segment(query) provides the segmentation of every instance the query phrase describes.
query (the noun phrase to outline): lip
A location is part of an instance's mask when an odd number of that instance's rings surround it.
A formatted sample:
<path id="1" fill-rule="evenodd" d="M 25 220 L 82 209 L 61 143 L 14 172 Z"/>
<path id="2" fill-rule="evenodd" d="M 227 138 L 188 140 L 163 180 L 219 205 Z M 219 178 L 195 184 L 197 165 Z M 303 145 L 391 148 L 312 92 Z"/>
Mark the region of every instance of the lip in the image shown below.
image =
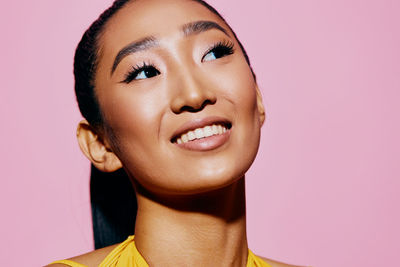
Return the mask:
<path id="1" fill-rule="evenodd" d="M 208 151 L 216 149 L 222 146 L 226 143 L 228 142 L 230 135 L 232 130 L 230 129 L 224 133 L 203 138 L 190 141 L 186 143 L 180 143 L 182 144 L 174 143 L 174 144 L 181 148 L 188 150 L 195 151 Z"/>
<path id="2" fill-rule="evenodd" d="M 225 126 L 229 130 L 226 132 L 230 132 L 230 129 L 232 125 L 230 121 L 224 118 L 215 116 L 211 116 L 209 117 L 197 119 L 192 120 L 185 123 L 181 126 L 175 131 L 170 139 L 172 143 L 184 133 L 197 128 L 202 128 L 206 126 L 210 126 L 214 124 L 221 124 Z"/>

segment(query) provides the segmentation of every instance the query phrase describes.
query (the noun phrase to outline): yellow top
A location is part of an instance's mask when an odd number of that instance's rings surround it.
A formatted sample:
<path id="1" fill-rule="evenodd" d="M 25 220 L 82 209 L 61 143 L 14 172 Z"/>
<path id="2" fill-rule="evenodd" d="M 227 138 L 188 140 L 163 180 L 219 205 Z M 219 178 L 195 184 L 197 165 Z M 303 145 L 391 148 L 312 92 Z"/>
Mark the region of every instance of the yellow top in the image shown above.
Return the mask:
<path id="1" fill-rule="evenodd" d="M 99 267 L 111 267 L 109 266 L 118 267 L 148 267 L 148 265 L 137 249 L 134 242 L 134 236 L 129 236 L 128 239 L 123 242 L 114 249 L 107 256 L 100 264 Z M 249 250 L 247 263 L 245 267 L 271 267 L 271 266 L 255 255 Z M 61 263 L 73 267 L 86 267 L 88 266 L 69 260 L 59 260 L 52 263 Z"/>

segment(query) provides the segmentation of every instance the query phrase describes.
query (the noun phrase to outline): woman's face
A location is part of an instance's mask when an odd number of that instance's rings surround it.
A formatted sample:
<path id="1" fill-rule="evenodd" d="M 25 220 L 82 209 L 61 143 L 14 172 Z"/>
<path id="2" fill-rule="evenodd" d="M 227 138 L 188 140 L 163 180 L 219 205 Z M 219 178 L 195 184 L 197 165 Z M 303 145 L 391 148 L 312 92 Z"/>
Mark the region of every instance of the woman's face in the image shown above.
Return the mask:
<path id="1" fill-rule="evenodd" d="M 114 138 L 108 137 L 113 149 L 129 174 L 149 191 L 167 194 L 189 194 L 198 193 L 226 186 L 242 176 L 252 163 L 258 148 L 261 123 L 257 102 L 256 85 L 249 67 L 237 42 L 223 21 L 199 3 L 185 0 L 139 0 L 127 5 L 110 20 L 99 42 L 100 46 L 99 62 L 95 82 L 97 96 L 107 125 Z"/>

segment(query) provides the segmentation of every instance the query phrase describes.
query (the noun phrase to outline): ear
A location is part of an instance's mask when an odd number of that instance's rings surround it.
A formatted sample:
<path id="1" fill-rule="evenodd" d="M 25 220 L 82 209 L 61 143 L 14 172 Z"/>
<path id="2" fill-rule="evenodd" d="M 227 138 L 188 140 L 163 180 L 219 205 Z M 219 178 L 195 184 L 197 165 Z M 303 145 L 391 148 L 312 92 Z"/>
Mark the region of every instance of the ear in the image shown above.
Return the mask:
<path id="1" fill-rule="evenodd" d="M 262 97 L 261 92 L 257 84 L 256 86 L 256 90 L 257 104 L 257 108 L 259 112 L 260 120 L 262 126 L 265 120 L 265 109 L 262 101 Z"/>
<path id="2" fill-rule="evenodd" d="M 77 132 L 77 136 L 78 142 L 82 151 L 88 159 L 92 162 L 95 167 L 101 171 L 106 172 L 112 172 L 117 170 L 122 167 L 122 164 L 118 157 L 112 152 L 110 148 L 98 134 L 95 130 L 86 120 L 82 120 L 78 125 Z"/>

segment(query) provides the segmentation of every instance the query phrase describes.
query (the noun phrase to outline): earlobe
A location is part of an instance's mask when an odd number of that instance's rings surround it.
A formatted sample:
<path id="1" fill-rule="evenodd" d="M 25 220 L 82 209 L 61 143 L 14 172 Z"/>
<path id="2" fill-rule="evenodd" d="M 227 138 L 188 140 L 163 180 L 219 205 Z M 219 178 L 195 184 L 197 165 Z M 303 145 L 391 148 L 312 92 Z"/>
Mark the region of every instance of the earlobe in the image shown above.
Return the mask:
<path id="1" fill-rule="evenodd" d="M 121 168 L 122 164 L 118 157 L 107 147 L 104 141 L 90 124 L 86 120 L 82 120 L 78 125 L 77 130 L 77 137 L 79 145 L 82 151 L 88 159 L 92 162 L 95 167 L 101 171 L 106 172 L 112 172 L 117 170 Z"/>
<path id="2" fill-rule="evenodd" d="M 262 101 L 262 97 L 261 92 L 257 84 L 256 86 L 257 108 L 259 112 L 260 120 L 262 126 L 265 120 L 265 109 Z"/>

